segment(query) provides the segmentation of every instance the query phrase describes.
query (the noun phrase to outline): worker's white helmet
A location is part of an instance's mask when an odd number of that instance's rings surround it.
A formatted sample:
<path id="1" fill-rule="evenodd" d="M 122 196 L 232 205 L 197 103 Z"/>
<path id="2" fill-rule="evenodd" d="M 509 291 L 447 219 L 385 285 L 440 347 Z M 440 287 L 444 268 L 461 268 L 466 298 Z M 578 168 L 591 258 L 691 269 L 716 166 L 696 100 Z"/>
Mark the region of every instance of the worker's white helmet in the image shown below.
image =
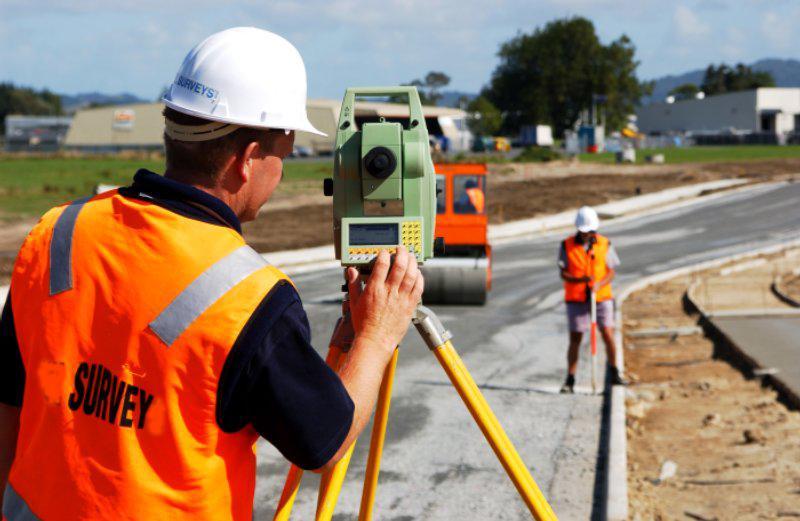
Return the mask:
<path id="1" fill-rule="evenodd" d="M 597 212 L 592 208 L 588 206 L 583 206 L 578 210 L 575 221 L 575 225 L 578 231 L 586 233 L 597 230 L 599 226 L 599 218 Z"/>
<path id="2" fill-rule="evenodd" d="M 165 104 L 176 111 L 209 120 L 249 127 L 303 131 L 326 136 L 309 122 L 306 111 L 307 80 L 305 66 L 297 49 L 284 38 L 268 31 L 252 27 L 236 27 L 213 34 L 192 49 L 185 58 L 172 84 L 163 99 Z"/>

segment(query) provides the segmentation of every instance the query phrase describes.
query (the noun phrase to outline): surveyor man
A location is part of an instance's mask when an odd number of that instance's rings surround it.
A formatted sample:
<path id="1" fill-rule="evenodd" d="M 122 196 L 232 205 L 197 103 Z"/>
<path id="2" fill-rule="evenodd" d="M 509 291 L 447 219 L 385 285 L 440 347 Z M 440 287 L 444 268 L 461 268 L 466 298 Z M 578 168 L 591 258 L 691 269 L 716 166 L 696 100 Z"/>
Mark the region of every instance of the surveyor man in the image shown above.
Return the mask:
<path id="1" fill-rule="evenodd" d="M 278 35 L 254 28 L 233 28 L 211 36 L 189 52 L 165 98 L 166 175 L 137 171 L 131 186 L 49 210 L 31 232 L 18 255 L 3 316 L 0 346 L 0 452 L 4 520 L 54 519 L 252 519 L 256 464 L 254 443 L 261 435 L 291 461 L 304 469 L 328 469 L 343 455 L 370 418 L 385 366 L 406 331 L 424 285 L 414 258 L 400 247 L 391 266 L 388 252 L 380 253 L 363 288 L 354 269 L 346 271 L 355 338 L 342 372 L 337 376 L 312 349 L 307 317 L 291 280 L 245 244 L 239 223 L 253 219 L 281 180 L 282 160 L 291 152 L 295 131 L 321 134 L 306 118 L 306 70 L 297 49 Z"/>
<path id="2" fill-rule="evenodd" d="M 611 286 L 616 270 L 620 263 L 619 257 L 608 239 L 597 232 L 599 225 L 599 218 L 595 210 L 585 205 L 577 213 L 575 221 L 576 233 L 561 242 L 558 257 L 558 265 L 564 285 L 569 336 L 567 377 L 561 389 L 562 393 L 574 393 L 575 377 L 579 355 L 579 348 L 584 333 L 590 330 L 591 294 L 595 292 L 597 317 L 597 324 L 605 345 L 609 371 L 612 384 L 626 385 L 616 366 L 616 348 L 614 340 L 614 303 Z"/>

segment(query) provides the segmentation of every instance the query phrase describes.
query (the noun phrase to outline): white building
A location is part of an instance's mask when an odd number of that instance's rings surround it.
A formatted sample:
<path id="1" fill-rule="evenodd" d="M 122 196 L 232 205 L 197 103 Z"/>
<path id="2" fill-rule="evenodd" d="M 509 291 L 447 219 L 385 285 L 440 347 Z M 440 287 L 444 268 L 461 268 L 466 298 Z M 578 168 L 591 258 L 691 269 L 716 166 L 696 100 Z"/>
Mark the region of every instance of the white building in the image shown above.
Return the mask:
<path id="1" fill-rule="evenodd" d="M 637 123 L 640 131 L 647 134 L 682 133 L 707 134 L 735 131 L 750 133 L 766 133 L 781 136 L 796 131 L 800 131 L 800 88 L 760 88 L 752 90 L 729 93 L 697 99 L 682 100 L 671 103 L 663 102 L 646 105 L 637 109 Z"/>

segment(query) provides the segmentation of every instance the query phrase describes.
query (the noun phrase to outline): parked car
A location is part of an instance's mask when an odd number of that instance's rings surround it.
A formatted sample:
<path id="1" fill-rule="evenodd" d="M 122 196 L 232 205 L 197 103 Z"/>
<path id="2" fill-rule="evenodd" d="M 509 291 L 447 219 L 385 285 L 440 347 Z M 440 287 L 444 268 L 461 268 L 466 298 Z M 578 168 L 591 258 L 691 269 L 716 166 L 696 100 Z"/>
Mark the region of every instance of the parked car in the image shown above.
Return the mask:
<path id="1" fill-rule="evenodd" d="M 291 154 L 290 153 L 290 157 L 310 157 L 314 154 L 311 148 L 304 146 L 299 146 L 295 145 Z"/>

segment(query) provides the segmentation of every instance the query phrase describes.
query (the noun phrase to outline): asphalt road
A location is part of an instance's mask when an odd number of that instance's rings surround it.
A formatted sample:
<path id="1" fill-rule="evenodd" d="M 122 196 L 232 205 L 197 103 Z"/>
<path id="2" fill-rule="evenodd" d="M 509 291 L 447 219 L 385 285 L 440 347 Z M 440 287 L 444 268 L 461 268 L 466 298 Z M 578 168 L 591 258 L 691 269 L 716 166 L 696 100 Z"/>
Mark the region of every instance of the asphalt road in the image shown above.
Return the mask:
<path id="1" fill-rule="evenodd" d="M 454 334 L 454 343 L 534 477 L 562 520 L 596 518 L 601 506 L 603 477 L 595 469 L 602 469 L 601 418 L 604 397 L 588 394 L 589 368 L 584 358 L 578 376 L 578 393 L 569 396 L 556 393 L 565 375 L 566 322 L 555 261 L 560 236 L 548 235 L 494 245 L 494 287 L 487 307 L 440 306 L 434 309 Z M 528 519 L 528 512 L 433 356 L 411 330 L 402 347 L 375 511 L 377 519 L 403 520 L 412 519 L 441 520 Z M 622 260 L 616 287 L 649 274 L 744 251 L 796 237 L 800 224 L 800 184 L 788 184 L 754 189 L 644 217 L 622 219 L 601 228 L 617 249 Z M 339 310 L 340 271 L 328 270 L 300 275 L 295 278 L 311 319 L 315 346 L 323 353 Z M 287 465 L 272 447 L 259 444 L 259 476 L 256 494 L 256 519 L 270 519 L 281 490 Z M 357 447 L 334 519 L 356 519 L 369 439 L 365 435 Z M 295 507 L 295 519 L 313 519 L 318 478 L 307 474 Z"/>

